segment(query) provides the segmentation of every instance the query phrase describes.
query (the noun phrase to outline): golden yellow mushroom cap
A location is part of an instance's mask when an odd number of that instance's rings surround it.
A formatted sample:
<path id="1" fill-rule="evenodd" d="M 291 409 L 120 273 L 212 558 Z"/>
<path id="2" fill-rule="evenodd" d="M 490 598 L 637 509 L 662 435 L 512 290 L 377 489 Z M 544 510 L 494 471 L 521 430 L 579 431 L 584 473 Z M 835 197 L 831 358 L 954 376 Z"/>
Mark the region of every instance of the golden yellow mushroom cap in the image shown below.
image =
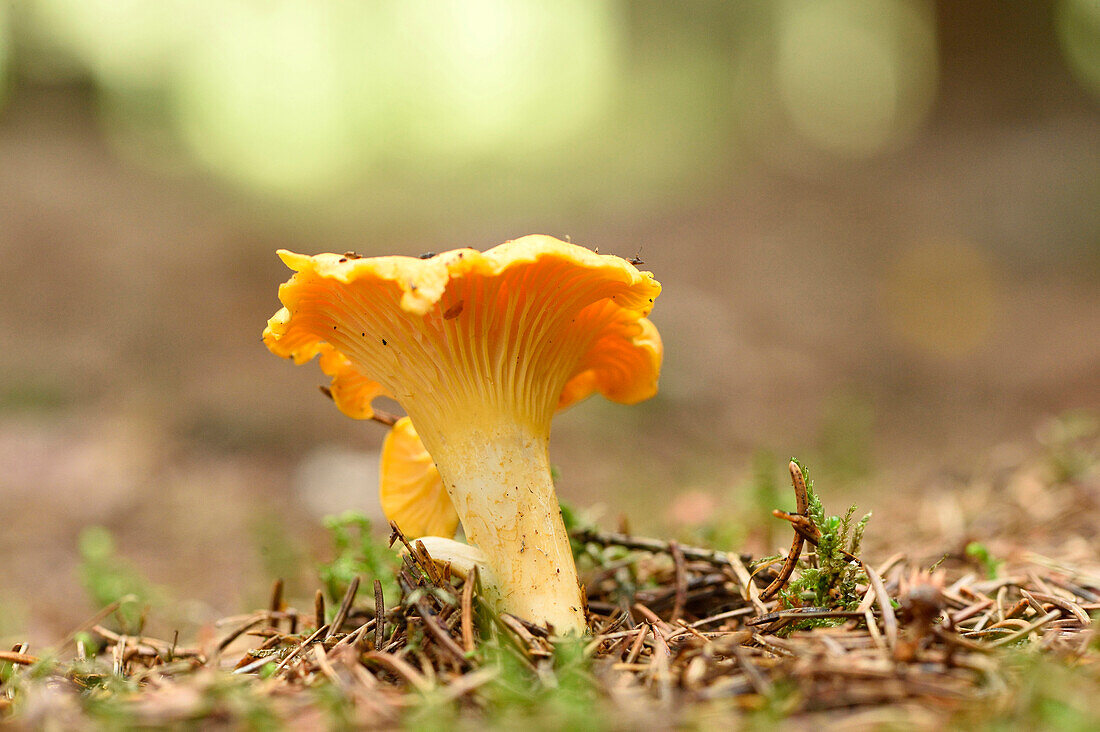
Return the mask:
<path id="1" fill-rule="evenodd" d="M 404 416 L 395 423 L 385 439 L 382 447 L 380 467 L 380 496 L 382 508 L 387 518 L 396 522 L 406 535 L 412 537 L 432 536 L 452 537 L 457 529 L 459 518 L 431 457 L 423 446 L 410 420 Z"/>
<path id="2" fill-rule="evenodd" d="M 322 369 L 332 378 L 332 393 L 340 409 L 354 418 L 369 418 L 371 401 L 382 393 L 394 397 L 415 418 L 422 433 L 429 428 L 425 420 L 467 409 L 475 402 L 498 409 L 514 409 L 533 423 L 548 425 L 553 411 L 598 391 L 613 400 L 632 404 L 655 394 L 662 353 L 660 338 L 647 317 L 661 288 L 649 272 L 641 272 L 623 258 L 602 254 L 546 236 L 531 235 L 486 250 L 457 249 L 426 259 L 398 256 L 359 258 L 330 254 L 311 256 L 279 251 L 280 258 L 296 273 L 279 288 L 283 309 L 270 319 L 263 337 L 269 349 L 300 364 L 320 353 Z"/>

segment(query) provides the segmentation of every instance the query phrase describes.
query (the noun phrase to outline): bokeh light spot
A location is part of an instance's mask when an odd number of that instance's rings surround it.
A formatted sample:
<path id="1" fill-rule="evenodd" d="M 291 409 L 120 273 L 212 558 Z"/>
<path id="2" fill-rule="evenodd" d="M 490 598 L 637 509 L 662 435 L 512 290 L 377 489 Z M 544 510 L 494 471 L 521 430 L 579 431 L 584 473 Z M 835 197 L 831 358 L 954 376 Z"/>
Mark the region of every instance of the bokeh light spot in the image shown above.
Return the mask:
<path id="1" fill-rule="evenodd" d="M 995 320 L 998 297 L 993 266 L 988 257 L 969 242 L 953 240 L 920 242 L 904 251 L 885 277 L 883 296 L 886 314 L 891 329 L 901 342 L 919 352 L 943 358 L 961 358 L 973 353 L 989 341 Z"/>
<path id="2" fill-rule="evenodd" d="M 176 116 L 184 140 L 197 157 L 211 169 L 271 193 L 293 194 L 323 191 L 348 179 L 354 163 L 351 123 L 345 103 L 345 67 L 341 65 L 332 46 L 331 17 L 325 3 L 285 2 L 270 6 L 226 1 L 208 34 L 181 65 L 176 93 Z"/>
<path id="3" fill-rule="evenodd" d="M 97 82 L 114 90 L 148 88 L 160 85 L 171 69 L 176 57 L 199 29 L 201 17 L 208 6 L 194 0 L 30 0 L 23 14 L 26 30 L 48 49 L 69 56 L 95 76 Z"/>
<path id="4" fill-rule="evenodd" d="M 6 100 L 8 87 L 8 79 L 7 70 L 9 61 L 10 49 L 10 40 L 8 28 L 7 11 L 4 5 L 0 3 L 0 110 L 3 107 Z"/>
<path id="5" fill-rule="evenodd" d="M 719 503 L 717 497 L 711 493 L 700 489 L 691 489 L 682 491 L 668 504 L 668 516 L 675 525 L 686 527 L 699 527 L 714 519 Z"/>
<path id="6" fill-rule="evenodd" d="M 287 0 L 271 6 L 227 0 L 217 4 L 216 21 L 182 60 L 174 83 L 175 113 L 180 134 L 197 158 L 214 171 L 252 188 L 291 195 L 330 192 L 354 180 L 377 178 L 386 165 L 414 166 L 425 173 L 522 154 L 548 154 L 602 117 L 614 90 L 619 27 L 612 3 L 587 0 L 563 0 L 555 3 L 478 0 L 474 2 L 428 2 L 424 0 L 355 4 L 323 0 Z"/>
<path id="7" fill-rule="evenodd" d="M 1100 4 L 1094 0 L 1061 0 L 1056 7 L 1056 30 L 1062 50 L 1072 71 L 1082 84 L 1093 94 L 1100 97 Z"/>
<path id="8" fill-rule="evenodd" d="M 619 25 L 611 3 L 591 0 L 563 0 L 553 3 L 506 0 L 468 0 L 444 2 L 437 0 L 406 0 L 400 4 L 400 25 L 415 30 L 402 65 L 407 69 L 409 89 L 404 93 L 418 113 L 408 122 L 416 146 L 433 153 L 464 156 L 508 149 L 526 151 L 539 150 L 565 141 L 597 120 L 614 94 L 617 67 Z"/>
<path id="9" fill-rule="evenodd" d="M 911 136 L 928 114 L 936 86 L 937 68 L 933 15 L 926 3 L 900 1 L 832 0 L 817 2 L 785 2 L 777 6 L 778 22 L 775 80 L 782 103 L 794 127 L 816 146 L 837 154 L 859 157 L 874 154 Z"/>

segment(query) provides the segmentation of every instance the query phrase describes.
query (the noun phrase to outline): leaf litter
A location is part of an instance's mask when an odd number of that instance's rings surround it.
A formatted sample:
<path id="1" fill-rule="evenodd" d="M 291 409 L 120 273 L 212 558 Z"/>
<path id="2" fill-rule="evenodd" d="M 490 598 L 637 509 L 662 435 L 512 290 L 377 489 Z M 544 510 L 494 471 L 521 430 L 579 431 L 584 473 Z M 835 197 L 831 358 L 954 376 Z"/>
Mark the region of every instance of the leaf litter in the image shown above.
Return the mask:
<path id="1" fill-rule="evenodd" d="M 116 629 L 128 597 L 110 604 L 52 648 L 31 649 L 24 642 L 0 653 L 0 720 L 31 725 L 83 726 L 95 722 L 156 727 L 196 721 L 267 728 L 305 726 L 468 728 L 519 724 L 542 728 L 627 729 L 720 726 L 731 720 L 797 726 L 810 721 L 825 728 L 873 728 L 901 724 L 923 728 L 1031 714 L 1035 724 L 1097 719 L 1049 684 L 1084 684 L 1083 697 L 1100 688 L 1100 643 L 1095 625 L 1100 608 L 1100 564 L 1095 553 L 1068 561 L 1024 548 L 996 561 L 985 546 L 974 542 L 931 563 L 924 552 L 869 559 L 860 547 L 866 520 L 827 515 L 803 467 L 790 463 L 797 512 L 774 512 L 794 530 L 789 553 L 764 559 L 573 524 L 571 534 L 586 588 L 591 634 L 583 639 L 559 636 L 518 616 L 495 613 L 481 598 L 477 571 L 460 578 L 393 526 L 390 541 L 406 547 L 400 566 L 378 570 L 386 576 L 324 577 L 330 593 L 342 588 L 341 601 L 328 609 L 321 589 L 309 611 L 288 606 L 281 581 L 275 581 L 267 607 L 219 621 L 215 636 L 199 644 L 149 637 L 131 622 Z M 1047 522 L 1045 534 L 1055 536 L 1060 527 L 1094 542 L 1096 505 L 1100 491 L 1095 476 L 1066 475 L 1045 495 Z"/>

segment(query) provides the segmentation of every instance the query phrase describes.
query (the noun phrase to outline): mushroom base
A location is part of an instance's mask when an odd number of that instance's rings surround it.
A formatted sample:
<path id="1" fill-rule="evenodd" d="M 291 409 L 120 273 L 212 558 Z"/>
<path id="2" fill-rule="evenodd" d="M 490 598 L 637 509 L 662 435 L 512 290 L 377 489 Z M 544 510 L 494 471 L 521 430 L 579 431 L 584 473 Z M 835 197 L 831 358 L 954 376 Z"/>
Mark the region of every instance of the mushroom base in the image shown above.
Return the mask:
<path id="1" fill-rule="evenodd" d="M 552 481 L 548 453 L 548 435 L 537 435 L 519 425 L 494 423 L 487 429 L 465 425 L 466 430 L 441 434 L 436 445 L 428 445 L 462 523 L 468 541 L 482 551 L 496 581 L 499 609 L 537 623 L 550 623 L 557 632 L 580 634 L 587 630 L 577 572 Z"/>

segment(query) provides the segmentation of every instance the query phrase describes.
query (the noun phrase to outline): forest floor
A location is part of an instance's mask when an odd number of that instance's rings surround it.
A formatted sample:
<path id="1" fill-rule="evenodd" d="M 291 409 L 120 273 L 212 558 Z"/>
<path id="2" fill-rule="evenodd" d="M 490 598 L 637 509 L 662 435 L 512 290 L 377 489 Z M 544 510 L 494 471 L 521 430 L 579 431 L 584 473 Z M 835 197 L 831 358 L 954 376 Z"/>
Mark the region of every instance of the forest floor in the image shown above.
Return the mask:
<path id="1" fill-rule="evenodd" d="M 601 529 L 566 512 L 587 597 L 591 634 L 581 639 L 559 636 L 522 618 L 495 613 L 481 601 L 476 575 L 460 578 L 394 529 L 389 543 L 405 550 L 401 558 L 371 537 L 368 520 L 350 514 L 329 521 L 336 555 L 321 567 L 318 594 L 301 610 L 288 603 L 282 581 L 275 581 L 268 606 L 206 626 L 194 638 L 146 636 L 146 598 L 110 550 L 110 536 L 84 538 L 84 581 L 99 599 L 126 592 L 49 648 L 21 643 L 0 653 L 0 719 L 18 726 L 80 728 L 90 724 L 152 726 L 199 722 L 235 727 L 508 728 L 521 724 L 534 729 L 728 728 L 730 724 L 853 729 L 948 726 L 1083 729 L 1100 727 L 1100 636 L 1095 629 L 1100 612 L 1100 476 L 1095 425 L 1063 421 L 1051 424 L 1041 446 L 1032 446 L 960 485 L 933 485 L 908 512 L 860 520 L 854 509 L 839 512 L 794 461 L 790 465 L 796 512 L 776 511 L 776 522 L 792 539 L 788 553 L 761 558 Z"/>

